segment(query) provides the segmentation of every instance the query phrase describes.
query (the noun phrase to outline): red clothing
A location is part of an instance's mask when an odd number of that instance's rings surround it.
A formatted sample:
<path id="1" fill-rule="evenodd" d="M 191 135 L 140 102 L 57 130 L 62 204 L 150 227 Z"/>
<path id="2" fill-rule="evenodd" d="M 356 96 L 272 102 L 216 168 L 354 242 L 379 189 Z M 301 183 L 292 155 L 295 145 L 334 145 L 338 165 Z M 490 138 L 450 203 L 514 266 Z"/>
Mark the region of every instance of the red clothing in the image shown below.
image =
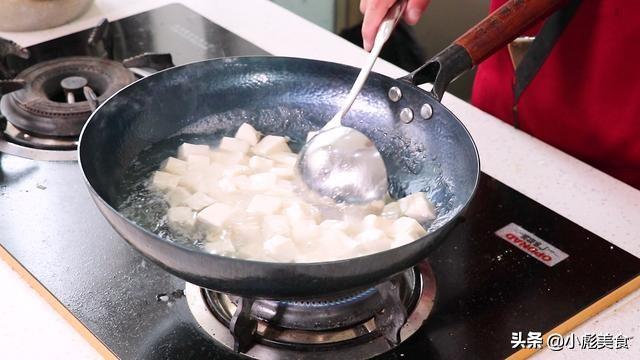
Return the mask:
<path id="1" fill-rule="evenodd" d="M 583 0 L 579 7 L 535 77 L 524 91 L 517 103 L 519 128 L 635 187 L 640 189 L 640 61 L 640 1 L 616 0 Z M 514 123 L 513 104 L 513 94 L 514 72 L 508 51 L 505 47 L 478 67 L 473 90 L 472 103 L 487 112 L 509 123 Z M 506 0 L 492 0 L 491 11 L 503 4 Z"/>

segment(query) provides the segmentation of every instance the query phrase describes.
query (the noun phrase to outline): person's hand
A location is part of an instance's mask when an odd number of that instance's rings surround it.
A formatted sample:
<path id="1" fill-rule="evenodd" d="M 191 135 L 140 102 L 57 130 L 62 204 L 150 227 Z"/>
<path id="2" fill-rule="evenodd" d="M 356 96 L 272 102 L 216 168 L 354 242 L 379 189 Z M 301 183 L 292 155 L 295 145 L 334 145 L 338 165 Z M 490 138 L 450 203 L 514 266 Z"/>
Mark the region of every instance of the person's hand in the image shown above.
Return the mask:
<path id="1" fill-rule="evenodd" d="M 360 11 L 364 14 L 364 18 L 362 28 L 363 46 L 366 51 L 370 51 L 373 45 L 376 33 L 384 17 L 388 10 L 397 0 L 360 0 Z M 423 14 L 431 0 L 409 0 L 407 7 L 403 15 L 403 19 L 410 25 L 415 25 Z"/>

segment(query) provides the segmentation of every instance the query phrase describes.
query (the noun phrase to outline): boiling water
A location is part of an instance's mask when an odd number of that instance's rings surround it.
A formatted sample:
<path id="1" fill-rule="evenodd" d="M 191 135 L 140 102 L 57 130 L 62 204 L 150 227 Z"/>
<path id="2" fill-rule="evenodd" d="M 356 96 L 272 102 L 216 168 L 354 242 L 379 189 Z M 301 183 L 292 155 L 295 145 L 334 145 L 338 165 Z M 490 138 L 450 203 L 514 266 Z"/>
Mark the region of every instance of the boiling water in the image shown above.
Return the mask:
<path id="1" fill-rule="evenodd" d="M 168 224 L 167 213 L 169 206 L 161 193 L 151 190 L 149 184 L 151 176 L 166 158 L 176 155 L 178 146 L 185 142 L 196 144 L 206 144 L 213 148 L 217 147 L 220 139 L 227 134 L 222 129 L 217 133 L 206 135 L 181 135 L 159 142 L 141 152 L 128 168 L 120 186 L 121 197 L 117 199 L 118 209 L 125 217 L 142 227 L 166 239 L 198 250 L 204 246 L 206 234 L 197 232 L 183 233 Z M 453 208 L 454 199 L 449 184 L 443 176 L 436 157 L 427 157 L 423 149 L 399 138 L 403 145 L 402 149 L 410 149 L 401 157 L 404 162 L 401 167 L 409 170 L 412 176 L 406 177 L 407 173 L 397 175 L 391 174 L 389 179 L 390 193 L 394 199 L 418 191 L 425 192 L 437 209 L 438 217 L 433 222 L 421 225 L 430 232 L 442 225 L 456 212 Z M 341 219 L 347 212 L 354 219 L 360 211 L 357 207 L 335 207 L 319 206 L 324 219 Z M 292 140 L 288 143 L 293 152 L 297 152 L 303 146 L 302 142 Z"/>

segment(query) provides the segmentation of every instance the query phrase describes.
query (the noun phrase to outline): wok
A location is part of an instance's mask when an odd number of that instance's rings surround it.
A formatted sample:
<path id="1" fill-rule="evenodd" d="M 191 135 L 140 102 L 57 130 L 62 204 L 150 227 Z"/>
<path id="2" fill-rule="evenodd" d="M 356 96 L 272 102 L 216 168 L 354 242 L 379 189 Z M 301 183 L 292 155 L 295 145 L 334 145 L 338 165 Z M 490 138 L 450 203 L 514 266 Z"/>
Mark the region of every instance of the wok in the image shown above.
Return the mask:
<path id="1" fill-rule="evenodd" d="M 423 259 L 444 240 L 473 196 L 479 179 L 479 157 L 471 136 L 459 120 L 439 101 L 450 81 L 508 42 L 537 19 L 558 7 L 562 1 L 536 0 L 509 2 L 414 72 L 399 80 L 373 73 L 343 123 L 359 130 L 372 139 L 380 151 L 387 167 L 392 195 L 399 196 L 419 190 L 426 191 L 438 207 L 439 215 L 426 236 L 404 246 L 366 256 L 337 261 L 304 264 L 260 262 L 213 255 L 189 246 L 168 240 L 136 224 L 117 211 L 122 183 L 131 164 L 141 152 L 168 139 L 202 135 L 201 141 L 214 146 L 223 135 L 232 135 L 245 120 L 265 134 L 286 135 L 294 141 L 303 141 L 308 131 L 318 129 L 335 114 L 358 72 L 356 68 L 328 62 L 283 57 L 241 57 L 216 59 L 193 63 L 159 72 L 125 87 L 100 106 L 92 115 L 82 131 L 79 147 L 79 161 L 92 197 L 102 213 L 118 233 L 136 249 L 169 272 L 199 286 L 246 297 L 295 298 L 325 295 L 372 285 L 411 267 Z M 392 102 L 388 94 L 392 87 L 399 89 L 402 98 Z M 430 93 L 414 86 L 427 81 L 434 85 Z M 409 122 L 408 112 L 410 108 L 414 118 Z"/>

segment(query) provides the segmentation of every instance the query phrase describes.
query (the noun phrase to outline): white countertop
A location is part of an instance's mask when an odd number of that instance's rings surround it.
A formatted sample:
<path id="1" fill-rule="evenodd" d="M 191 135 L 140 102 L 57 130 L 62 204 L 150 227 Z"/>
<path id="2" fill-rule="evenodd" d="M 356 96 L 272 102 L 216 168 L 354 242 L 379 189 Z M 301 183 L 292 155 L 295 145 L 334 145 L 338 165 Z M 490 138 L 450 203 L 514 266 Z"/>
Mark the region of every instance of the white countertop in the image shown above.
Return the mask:
<path id="1" fill-rule="evenodd" d="M 478 146 L 483 171 L 488 174 L 625 250 L 640 257 L 640 192 L 581 162 L 497 120 L 491 116 L 448 94 L 443 101 L 467 126 Z M 0 33 L 0 37 L 11 39 L 22 45 L 27 46 L 94 26 L 102 16 L 113 20 L 173 2 L 183 3 L 211 20 L 276 55 L 312 58 L 343 63 L 358 66 L 364 61 L 365 52 L 331 33 L 267 1 L 261 0 L 228 1 L 168 0 L 97 0 L 88 13 L 70 24 L 46 31 L 23 33 Z M 4 262 L 0 261 L 0 281 L 5 295 L 0 296 L 0 358 L 25 358 L 76 359 L 98 358 L 98 353 Z M 588 333 L 608 333 L 636 337 L 630 341 L 631 350 L 567 350 L 557 353 L 545 350 L 538 353 L 538 357 L 597 358 L 612 356 L 619 359 L 637 357 L 640 351 L 640 291 L 636 291 L 574 330 L 577 335 Z M 403 75 L 405 71 L 380 60 L 373 70 L 395 77 Z"/>

